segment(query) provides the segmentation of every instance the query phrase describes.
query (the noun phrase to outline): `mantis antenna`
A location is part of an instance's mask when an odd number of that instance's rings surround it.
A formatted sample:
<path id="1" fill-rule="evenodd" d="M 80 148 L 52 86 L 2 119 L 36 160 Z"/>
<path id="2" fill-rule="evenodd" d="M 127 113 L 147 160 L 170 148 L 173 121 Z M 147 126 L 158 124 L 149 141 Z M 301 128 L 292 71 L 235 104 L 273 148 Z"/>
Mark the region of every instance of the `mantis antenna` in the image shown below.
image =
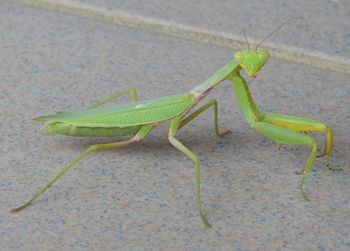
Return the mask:
<path id="1" fill-rule="evenodd" d="M 255 50 L 257 50 L 260 45 L 275 32 L 283 26 L 290 22 L 291 21 L 296 19 L 300 19 L 300 17 L 296 17 L 289 19 L 280 25 L 276 28 L 269 34 L 256 46 Z"/>
<path id="2" fill-rule="evenodd" d="M 248 52 L 250 49 L 250 48 L 248 40 L 245 33 L 244 27 L 243 26 L 242 31 L 244 36 L 248 47 Z"/>

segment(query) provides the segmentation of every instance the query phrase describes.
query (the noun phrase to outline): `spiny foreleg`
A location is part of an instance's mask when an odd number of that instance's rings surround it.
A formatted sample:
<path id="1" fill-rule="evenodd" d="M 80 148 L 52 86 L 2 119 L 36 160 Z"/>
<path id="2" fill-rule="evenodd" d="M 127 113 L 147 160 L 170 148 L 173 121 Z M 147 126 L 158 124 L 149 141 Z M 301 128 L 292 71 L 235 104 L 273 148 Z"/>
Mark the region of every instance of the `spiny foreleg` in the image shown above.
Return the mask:
<path id="1" fill-rule="evenodd" d="M 307 175 L 311 170 L 315 160 L 317 153 L 317 149 L 318 147 L 315 139 L 310 136 L 287 128 L 283 128 L 273 124 L 265 122 L 257 122 L 251 125 L 254 128 L 265 136 L 277 142 L 282 144 L 301 145 L 305 145 L 311 148 L 311 152 L 308 159 L 302 174 L 302 180 L 300 186 L 300 190 L 302 195 L 305 200 L 309 200 L 304 191 L 304 182 Z"/>
<path id="2" fill-rule="evenodd" d="M 332 128 L 325 124 L 319 121 L 314 119 L 296 116 L 276 113 L 265 113 L 262 121 L 270 123 L 279 127 L 286 128 L 303 133 L 307 132 L 316 131 L 326 134 L 326 144 L 323 153 L 317 156 L 317 158 L 325 156 L 327 157 L 326 166 L 331 170 L 343 170 L 333 166 L 330 161 L 330 156 L 333 144 L 333 137 Z"/>

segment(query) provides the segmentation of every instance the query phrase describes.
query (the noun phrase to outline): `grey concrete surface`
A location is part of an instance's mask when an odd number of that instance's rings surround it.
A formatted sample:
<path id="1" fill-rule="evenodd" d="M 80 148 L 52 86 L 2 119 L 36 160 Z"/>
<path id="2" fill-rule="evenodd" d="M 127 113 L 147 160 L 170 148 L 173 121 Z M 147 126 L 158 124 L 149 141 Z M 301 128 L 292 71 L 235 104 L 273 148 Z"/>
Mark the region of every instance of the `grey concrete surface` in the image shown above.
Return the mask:
<path id="1" fill-rule="evenodd" d="M 349 120 L 350 94 L 349 75 L 282 61 L 271 58 L 258 77 L 248 83 L 260 109 L 317 118 L 334 128 L 335 142 L 332 156 L 334 164 L 346 170 L 342 172 L 331 172 L 324 167 L 322 159 L 318 159 L 306 182 L 306 191 L 312 202 L 304 202 L 299 193 L 300 176 L 293 174 L 304 166 L 310 150 L 305 147 L 286 147 L 279 150 L 275 143 L 261 136 L 248 126 L 239 110 L 229 83 L 222 84 L 208 97 L 218 99 L 220 127 L 234 132 L 225 139 L 217 138 L 213 130 L 212 114 L 209 110 L 178 133 L 180 140 L 200 156 L 202 164 L 202 195 L 205 212 L 212 225 L 212 229 L 204 229 L 197 215 L 194 170 L 193 163 L 167 142 L 167 124 L 154 131 L 148 138 L 136 145 L 116 151 L 97 152 L 80 162 L 30 207 L 14 215 L 8 211 L 28 199 L 42 185 L 89 145 L 112 140 L 49 136 L 39 124 L 30 118 L 55 112 L 80 109 L 100 100 L 121 89 L 132 86 L 137 88 L 141 99 L 186 92 L 206 79 L 217 69 L 231 59 L 233 51 L 206 44 L 169 37 L 162 35 L 18 5 L 4 1 L 0 6 L 0 87 L 0 136 L 1 143 L 0 182 L 0 250 L 322 250 L 348 250 L 350 246 L 349 236 L 350 222 L 350 178 L 349 167 L 350 157 Z M 324 135 L 315 134 L 323 148 Z"/>
<path id="2" fill-rule="evenodd" d="M 172 21 L 177 23 L 193 25 L 211 30 L 242 35 L 242 27 L 245 27 L 248 36 L 259 41 L 278 25 L 291 17 L 299 17 L 303 20 L 296 20 L 268 40 L 267 43 L 273 42 L 283 45 L 299 48 L 305 51 L 310 51 L 316 53 L 331 55 L 347 61 L 350 57 L 350 24 L 349 19 L 350 5 L 349 1 L 341 0 L 329 0 L 309 1 L 291 0 L 287 1 L 281 0 L 263 0 L 257 1 L 233 0 L 224 0 L 214 1 L 210 0 L 198 1 L 190 1 L 186 0 L 170 1 L 153 0 L 149 1 L 145 4 L 138 0 L 70 0 L 73 2 L 85 3 L 111 10 L 123 10 L 128 12 L 145 16 L 154 17 Z"/>
<path id="3" fill-rule="evenodd" d="M 212 30 L 206 23 L 206 19 L 210 20 L 210 14 L 203 22 L 191 23 L 184 21 L 186 19 L 180 18 L 181 21 L 174 21 L 174 13 L 167 18 L 162 18 L 162 7 L 172 11 L 177 8 L 172 8 L 168 3 L 162 2 L 155 4 L 151 2 L 137 2 L 136 7 L 132 8 L 133 4 L 126 4 L 127 8 L 112 8 L 105 5 L 104 1 L 94 2 L 63 0 L 11 0 L 15 2 L 49 10 L 115 24 L 159 33 L 215 45 L 233 49 L 236 47 L 247 48 L 246 41 L 241 31 L 245 25 L 241 25 L 239 31 L 227 31 L 218 27 Z M 327 22 L 333 24 L 330 28 L 333 30 L 339 31 L 343 39 L 337 42 L 337 46 L 343 46 L 344 50 L 330 52 L 326 49 L 320 48 L 316 50 L 306 44 L 303 46 L 293 45 L 289 42 L 299 38 L 302 40 L 306 38 L 299 30 L 310 30 L 307 34 L 317 34 L 317 41 L 331 41 L 328 32 L 320 33 L 315 30 L 317 25 L 311 27 L 311 29 L 298 27 L 294 31 L 287 34 L 281 43 L 280 39 L 266 41 L 260 46 L 270 51 L 271 56 L 284 60 L 301 64 L 310 65 L 324 69 L 333 70 L 350 74 L 350 61 L 347 55 L 347 49 L 350 39 L 347 35 L 347 4 L 337 5 L 331 5 L 323 4 L 316 9 L 323 13 L 326 11 L 327 15 L 322 15 L 319 17 L 327 17 Z M 292 10 L 298 9 L 298 21 L 304 23 L 309 19 L 304 16 L 316 18 L 320 16 L 311 8 L 307 2 L 300 2 L 291 6 L 284 3 L 280 6 L 269 0 L 262 5 L 257 2 L 241 1 L 237 1 L 230 2 L 230 6 L 241 6 L 254 11 L 245 16 L 253 17 L 259 20 L 259 17 L 265 18 L 267 12 L 271 6 L 289 13 L 293 12 Z M 204 9 L 203 13 L 210 13 L 213 8 L 213 2 L 201 2 L 199 7 Z M 251 47 L 255 46 L 261 42 L 263 38 L 254 38 L 247 33 Z M 275 25 L 272 16 L 268 15 L 270 24 L 274 24 L 271 30 L 275 29 L 279 25 L 286 20 L 292 20 L 286 18 Z M 135 9 L 154 9 L 155 6 L 160 6 L 155 10 L 155 14 L 146 14 L 147 11 L 135 11 Z M 191 9 L 183 7 L 190 5 L 191 7 L 191 2 L 184 3 L 180 1 L 175 4 L 178 8 Z M 222 18 L 229 20 L 233 19 L 231 11 L 225 13 Z M 200 13 L 190 12 L 186 17 L 193 15 L 200 17 Z M 243 23 L 237 16 L 233 22 Z M 225 8 L 225 3 L 219 2 L 220 8 Z M 126 5 L 117 1 L 115 5 Z M 264 38 L 269 33 L 265 31 Z M 193 4 L 198 8 L 198 3 Z M 318 21 L 325 21 L 322 18 Z M 160 12 L 157 16 L 158 8 Z M 330 47 L 334 48 L 333 43 Z M 258 27 L 259 23 L 254 26 Z"/>

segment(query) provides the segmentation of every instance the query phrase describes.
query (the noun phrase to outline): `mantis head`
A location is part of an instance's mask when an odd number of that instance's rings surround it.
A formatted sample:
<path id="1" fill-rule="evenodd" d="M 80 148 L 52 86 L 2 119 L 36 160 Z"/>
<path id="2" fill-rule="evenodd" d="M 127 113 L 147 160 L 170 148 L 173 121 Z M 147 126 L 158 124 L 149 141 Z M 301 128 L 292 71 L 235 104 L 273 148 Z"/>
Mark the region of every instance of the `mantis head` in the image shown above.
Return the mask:
<path id="1" fill-rule="evenodd" d="M 283 26 L 291 21 L 299 18 L 300 17 L 296 17 L 288 20 L 283 23 L 276 28 L 259 43 L 257 45 L 255 49 L 256 50 L 250 50 L 249 43 L 244 31 L 244 27 L 242 30 L 248 46 L 248 49 L 246 50 L 235 53 L 234 58 L 235 60 L 238 64 L 251 78 L 255 78 L 268 59 L 269 58 L 269 54 L 268 52 L 264 50 L 258 49 L 261 44 L 275 32 Z"/>
<path id="2" fill-rule="evenodd" d="M 251 78 L 255 78 L 268 59 L 269 58 L 269 54 L 267 51 L 263 50 L 246 50 L 242 51 L 236 52 L 234 56 L 235 60 L 239 65 Z"/>

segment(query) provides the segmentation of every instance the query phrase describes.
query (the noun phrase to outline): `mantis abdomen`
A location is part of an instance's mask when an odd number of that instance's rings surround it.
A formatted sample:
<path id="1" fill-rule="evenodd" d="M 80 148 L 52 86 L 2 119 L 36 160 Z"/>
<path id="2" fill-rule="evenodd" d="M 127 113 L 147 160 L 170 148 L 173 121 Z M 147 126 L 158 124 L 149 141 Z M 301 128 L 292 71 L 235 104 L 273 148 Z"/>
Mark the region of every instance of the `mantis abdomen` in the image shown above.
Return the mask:
<path id="1" fill-rule="evenodd" d="M 63 123 L 58 122 L 54 123 L 49 123 L 47 127 L 49 134 L 61 134 L 70 136 L 87 137 L 112 137 L 132 135 L 136 133 L 140 128 L 140 126 L 134 126 L 121 128 L 117 127 L 112 127 L 108 128 L 104 127 L 87 127 L 75 126 L 68 123 Z"/>

